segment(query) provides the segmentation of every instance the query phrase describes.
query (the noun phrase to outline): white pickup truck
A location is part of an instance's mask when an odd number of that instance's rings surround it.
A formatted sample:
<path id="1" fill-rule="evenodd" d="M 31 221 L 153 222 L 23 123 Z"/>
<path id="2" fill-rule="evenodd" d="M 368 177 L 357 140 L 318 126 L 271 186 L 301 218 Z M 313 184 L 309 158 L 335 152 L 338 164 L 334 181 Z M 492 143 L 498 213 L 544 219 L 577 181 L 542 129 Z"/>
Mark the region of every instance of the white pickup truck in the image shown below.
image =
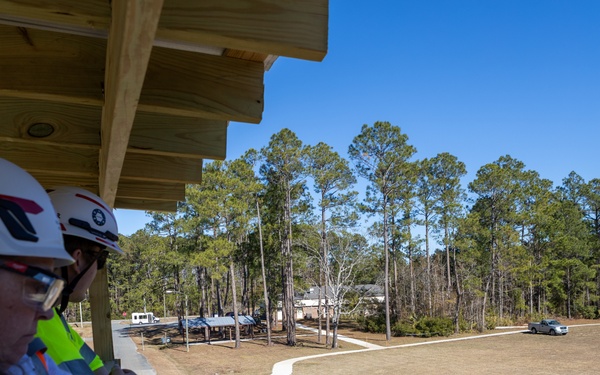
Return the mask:
<path id="1" fill-rule="evenodd" d="M 543 333 L 547 333 L 551 335 L 566 335 L 568 332 L 568 327 L 562 324 L 556 320 L 549 319 L 545 319 L 539 322 L 533 322 L 528 324 L 528 329 L 531 333 L 535 334 L 539 332 Z"/>

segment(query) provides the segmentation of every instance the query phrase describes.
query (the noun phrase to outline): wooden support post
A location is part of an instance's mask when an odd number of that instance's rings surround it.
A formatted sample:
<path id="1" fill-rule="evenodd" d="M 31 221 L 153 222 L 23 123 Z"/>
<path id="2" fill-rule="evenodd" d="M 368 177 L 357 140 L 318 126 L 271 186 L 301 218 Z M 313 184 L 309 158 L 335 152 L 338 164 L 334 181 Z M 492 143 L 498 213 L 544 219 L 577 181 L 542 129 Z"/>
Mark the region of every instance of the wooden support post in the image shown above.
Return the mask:
<path id="1" fill-rule="evenodd" d="M 90 300 L 92 323 L 94 350 L 104 362 L 109 362 L 114 360 L 113 344 L 112 337 L 111 316 L 110 303 L 108 289 L 108 280 L 106 267 L 97 272 L 95 279 L 90 288 Z"/>

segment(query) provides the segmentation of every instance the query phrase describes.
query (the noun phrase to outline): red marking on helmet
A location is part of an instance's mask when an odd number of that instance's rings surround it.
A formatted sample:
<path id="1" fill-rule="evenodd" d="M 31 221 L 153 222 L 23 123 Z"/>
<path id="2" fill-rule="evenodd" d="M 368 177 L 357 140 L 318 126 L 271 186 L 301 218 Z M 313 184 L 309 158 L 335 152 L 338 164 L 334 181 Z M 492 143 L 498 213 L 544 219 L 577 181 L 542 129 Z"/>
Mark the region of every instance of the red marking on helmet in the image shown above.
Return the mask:
<path id="1" fill-rule="evenodd" d="M 4 195 L 0 195 L 0 198 L 8 200 L 13 202 L 17 204 L 27 213 L 38 214 L 44 211 L 42 207 L 32 200 L 11 196 Z"/>
<path id="2" fill-rule="evenodd" d="M 10 261 L 6 261 L 6 263 L 10 265 L 10 267 L 18 271 L 23 273 L 24 272 L 27 270 L 28 266 L 20 263 Z"/>
<path id="3" fill-rule="evenodd" d="M 113 215 L 111 210 L 105 206 L 101 203 L 87 196 L 77 193 L 76 196 L 77 197 L 85 199 L 97 205 L 102 208 L 108 213 L 116 220 Z"/>
<path id="4" fill-rule="evenodd" d="M 61 230 L 64 232 L 68 231 L 67 230 L 65 226 L 64 227 L 63 223 L 60 223 Z"/>
<path id="5" fill-rule="evenodd" d="M 114 244 L 103 239 L 98 237 L 96 237 L 96 241 L 100 242 L 112 247 L 113 245 L 114 247 Z"/>

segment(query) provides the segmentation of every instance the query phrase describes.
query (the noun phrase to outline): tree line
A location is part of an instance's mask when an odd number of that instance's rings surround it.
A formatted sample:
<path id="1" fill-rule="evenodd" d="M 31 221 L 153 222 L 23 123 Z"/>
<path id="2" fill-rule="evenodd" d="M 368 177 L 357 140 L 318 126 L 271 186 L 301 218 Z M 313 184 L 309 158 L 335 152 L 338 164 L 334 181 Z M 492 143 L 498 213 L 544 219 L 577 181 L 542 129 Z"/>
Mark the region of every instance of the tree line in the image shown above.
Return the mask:
<path id="1" fill-rule="evenodd" d="M 191 315 L 210 316 L 230 312 L 252 314 L 259 310 L 271 321 L 279 305 L 288 345 L 296 345 L 294 297 L 311 286 L 319 286 L 324 301 L 318 321 L 327 332 L 326 343 L 336 347 L 328 332 L 335 331 L 341 315 L 357 313 L 361 298 L 345 294 L 353 284 L 377 284 L 383 287 L 385 298 L 377 313 L 389 340 L 396 325 L 423 317 L 451 319 L 456 331 L 487 328 L 544 315 L 598 318 L 600 239 L 600 179 L 585 180 L 572 171 L 558 187 L 508 154 L 479 168 L 473 181 L 462 187 L 461 182 L 467 171 L 464 163 L 445 151 L 431 158 L 417 159 L 417 151 L 400 128 L 387 122 L 365 125 L 349 146 L 347 160 L 326 144 L 306 145 L 289 129 L 282 129 L 260 150 L 249 149 L 239 160 L 209 162 L 203 166 L 203 183 L 186 187 L 186 198 L 173 213 L 148 212 L 152 220 L 143 230 L 120 239 L 126 256 L 109 258 L 109 287 L 114 316 L 143 310 L 182 316 L 187 298 Z M 356 188 L 360 181 L 366 186 L 360 195 Z"/>

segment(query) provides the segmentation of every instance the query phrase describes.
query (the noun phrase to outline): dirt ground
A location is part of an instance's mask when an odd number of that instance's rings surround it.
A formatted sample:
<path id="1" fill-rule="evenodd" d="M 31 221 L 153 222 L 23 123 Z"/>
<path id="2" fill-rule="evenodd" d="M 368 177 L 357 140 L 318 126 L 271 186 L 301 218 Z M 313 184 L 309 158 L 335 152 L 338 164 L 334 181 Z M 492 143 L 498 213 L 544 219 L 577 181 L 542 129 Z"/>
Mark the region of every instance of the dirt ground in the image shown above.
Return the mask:
<path id="1" fill-rule="evenodd" d="M 511 335 L 420 346 L 382 350 L 303 361 L 294 365 L 294 374 L 304 375 L 321 373 L 336 374 L 389 374 L 394 373 L 429 374 L 506 374 L 510 373 L 547 374 L 586 374 L 597 373 L 597 367 L 594 362 L 600 342 L 600 326 L 590 326 L 585 328 L 573 327 L 567 336 L 561 337 L 517 333 Z M 174 329 L 165 331 L 163 326 L 133 327 L 130 335 L 138 347 L 138 351 L 146 357 L 159 375 L 202 374 L 271 374 L 273 364 L 285 359 L 325 353 L 349 351 L 364 348 L 340 340 L 340 348 L 332 350 L 318 341 L 316 333 L 297 329 L 298 346 L 290 347 L 285 345 L 285 333 L 278 327 L 273 333 L 273 347 L 268 347 L 263 334 L 256 332 L 254 340 L 242 341 L 240 348 L 236 349 L 226 333 L 225 341 L 214 341 L 221 337 L 213 331 L 212 344 L 196 344 L 205 340 L 201 331 L 190 330 L 190 352 L 186 351 L 185 339 Z M 441 338 L 394 337 L 387 343 L 384 335 L 360 332 L 355 326 L 345 325 L 340 328 L 340 334 L 373 343 L 384 347 L 438 340 Z M 585 323 L 600 323 L 599 321 L 574 321 L 562 320 L 569 326 Z M 161 340 L 166 334 L 172 339 L 170 345 L 163 345 Z M 85 325 L 82 331 L 84 337 L 91 335 L 91 329 Z M 449 338 L 469 337 L 474 335 L 461 334 Z M 142 349 L 141 336 L 144 332 L 144 344 Z M 304 321 L 305 325 L 315 325 L 310 321 Z M 493 332 L 504 332 L 508 330 L 496 330 Z"/>

